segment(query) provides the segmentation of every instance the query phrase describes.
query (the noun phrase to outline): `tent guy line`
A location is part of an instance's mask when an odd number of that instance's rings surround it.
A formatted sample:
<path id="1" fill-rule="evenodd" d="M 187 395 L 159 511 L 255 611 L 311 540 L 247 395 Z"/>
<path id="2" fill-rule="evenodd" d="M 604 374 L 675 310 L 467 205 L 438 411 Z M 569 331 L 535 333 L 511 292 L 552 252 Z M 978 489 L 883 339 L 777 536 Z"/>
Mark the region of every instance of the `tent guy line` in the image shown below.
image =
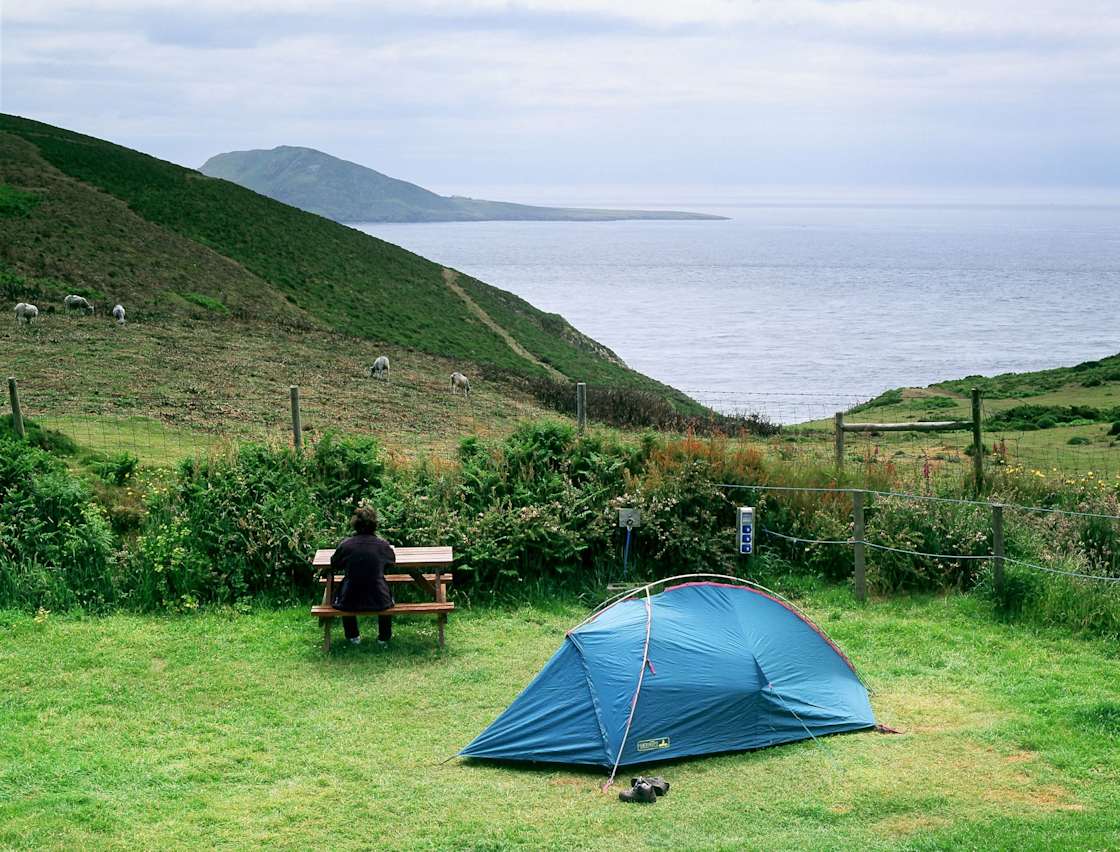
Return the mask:
<path id="1" fill-rule="evenodd" d="M 604 792 L 613 784 L 625 746 L 630 733 L 647 665 L 650 665 L 649 652 L 650 637 L 652 622 L 652 609 L 650 603 L 649 589 L 647 586 L 645 597 L 646 622 L 642 664 L 639 671 L 638 682 L 631 702 L 631 706 L 625 729 L 609 779 L 602 788 Z"/>

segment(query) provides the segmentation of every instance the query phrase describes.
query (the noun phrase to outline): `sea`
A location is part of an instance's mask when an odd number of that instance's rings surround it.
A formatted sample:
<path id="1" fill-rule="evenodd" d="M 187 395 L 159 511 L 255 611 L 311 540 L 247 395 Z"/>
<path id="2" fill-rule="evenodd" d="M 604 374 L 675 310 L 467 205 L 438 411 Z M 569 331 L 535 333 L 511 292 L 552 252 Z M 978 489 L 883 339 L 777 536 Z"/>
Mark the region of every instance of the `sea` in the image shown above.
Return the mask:
<path id="1" fill-rule="evenodd" d="M 1070 365 L 1120 352 L 1120 206 L 1096 205 L 889 203 L 784 203 L 663 206 L 726 215 L 726 221 L 502 222 L 356 225 L 362 230 L 523 297 L 540 309 L 561 314 L 581 331 L 612 348 L 630 366 L 727 412 L 757 411 L 785 423 L 820 417 L 895 386 L 923 386 L 941 380 Z"/>

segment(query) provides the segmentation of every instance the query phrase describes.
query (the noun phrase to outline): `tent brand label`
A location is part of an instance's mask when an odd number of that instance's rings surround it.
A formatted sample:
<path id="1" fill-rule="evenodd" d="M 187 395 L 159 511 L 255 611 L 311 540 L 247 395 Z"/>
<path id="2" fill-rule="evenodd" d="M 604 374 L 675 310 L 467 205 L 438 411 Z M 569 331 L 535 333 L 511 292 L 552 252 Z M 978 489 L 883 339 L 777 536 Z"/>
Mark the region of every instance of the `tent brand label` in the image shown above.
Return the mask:
<path id="1" fill-rule="evenodd" d="M 641 740 L 637 743 L 637 751 L 644 752 L 669 748 L 670 744 L 670 738 L 661 738 Z"/>

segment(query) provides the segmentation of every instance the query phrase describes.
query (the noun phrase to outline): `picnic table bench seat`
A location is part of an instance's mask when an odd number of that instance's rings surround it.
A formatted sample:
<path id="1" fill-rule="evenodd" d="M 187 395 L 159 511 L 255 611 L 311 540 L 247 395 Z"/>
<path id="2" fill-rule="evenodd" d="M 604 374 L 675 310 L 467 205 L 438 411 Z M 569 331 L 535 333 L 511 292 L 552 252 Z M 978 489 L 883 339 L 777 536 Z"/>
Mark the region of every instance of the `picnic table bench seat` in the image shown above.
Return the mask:
<path id="1" fill-rule="evenodd" d="M 321 604 L 312 606 L 311 614 L 320 619 L 324 629 L 324 652 L 329 652 L 331 645 L 331 628 L 335 617 L 387 615 L 385 616 L 435 614 L 437 623 L 439 648 L 443 648 L 445 643 L 445 626 L 448 614 L 456 607 L 446 599 L 447 586 L 453 582 L 453 574 L 439 570 L 453 563 L 452 547 L 394 547 L 397 568 L 404 569 L 406 573 L 385 574 L 386 581 L 391 584 L 413 583 L 432 596 L 434 600 L 415 603 L 398 603 L 389 609 L 378 611 L 346 611 L 333 608 L 334 584 L 344 578 L 332 572 L 330 562 L 334 549 L 317 550 L 312 565 L 317 571 L 326 572 L 319 580 L 325 586 Z M 424 568 L 436 570 L 430 573 L 423 573 Z"/>
<path id="2" fill-rule="evenodd" d="M 387 583 L 403 583 L 414 582 L 414 578 L 409 574 L 392 573 L 384 575 Z M 441 583 L 450 584 L 453 582 L 453 573 L 440 573 L 439 578 Z M 421 576 L 429 583 L 434 583 L 437 575 L 433 573 L 425 573 Z M 335 574 L 333 577 L 333 582 L 338 583 L 344 579 L 344 574 Z M 323 584 L 328 583 L 328 576 L 325 574 L 319 578 L 319 582 Z M 627 589 L 631 588 L 627 585 Z"/>

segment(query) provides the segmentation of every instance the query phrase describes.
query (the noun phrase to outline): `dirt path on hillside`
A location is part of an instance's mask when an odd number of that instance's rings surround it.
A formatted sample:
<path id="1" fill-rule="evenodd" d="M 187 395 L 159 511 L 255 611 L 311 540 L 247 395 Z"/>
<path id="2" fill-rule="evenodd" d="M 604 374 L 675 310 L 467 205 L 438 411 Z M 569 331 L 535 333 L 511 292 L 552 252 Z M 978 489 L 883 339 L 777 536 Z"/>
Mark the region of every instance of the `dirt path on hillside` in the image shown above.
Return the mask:
<path id="1" fill-rule="evenodd" d="M 483 324 L 500 336 L 517 355 L 547 371 L 552 378 L 562 381 L 567 382 L 567 377 L 554 368 L 538 359 L 521 345 L 507 330 L 491 318 L 487 312 L 471 298 L 458 283 L 458 275 L 456 271 L 445 268 L 442 271 L 443 278 L 449 289 L 453 292 L 465 303 L 469 310 L 477 316 Z"/>

